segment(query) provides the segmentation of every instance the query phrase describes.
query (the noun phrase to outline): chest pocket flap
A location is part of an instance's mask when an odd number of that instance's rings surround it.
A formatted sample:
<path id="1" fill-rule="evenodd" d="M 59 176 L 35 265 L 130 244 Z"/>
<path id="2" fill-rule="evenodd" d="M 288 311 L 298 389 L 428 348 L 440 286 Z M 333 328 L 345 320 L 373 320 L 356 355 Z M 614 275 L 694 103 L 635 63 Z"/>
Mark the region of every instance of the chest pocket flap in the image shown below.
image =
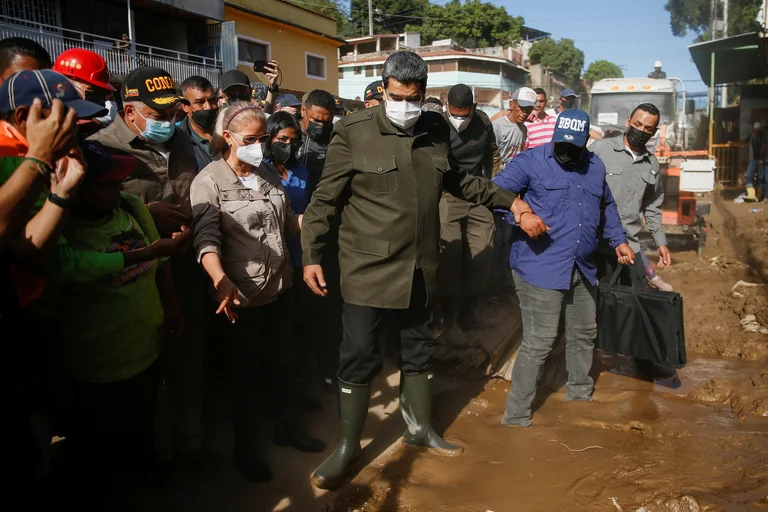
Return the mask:
<path id="1" fill-rule="evenodd" d="M 556 190 L 564 190 L 569 188 L 569 181 L 565 179 L 552 179 L 548 180 L 544 180 L 541 185 L 547 190 L 553 191 Z"/>
<path id="2" fill-rule="evenodd" d="M 377 194 L 390 194 L 396 192 L 398 184 L 397 172 L 392 172 L 397 170 L 396 158 L 392 156 L 374 157 L 364 159 L 364 172 L 366 188 Z"/>
<path id="3" fill-rule="evenodd" d="M 443 172 L 447 172 L 451 170 L 449 159 L 444 156 L 432 156 L 433 164 L 439 171 Z"/>

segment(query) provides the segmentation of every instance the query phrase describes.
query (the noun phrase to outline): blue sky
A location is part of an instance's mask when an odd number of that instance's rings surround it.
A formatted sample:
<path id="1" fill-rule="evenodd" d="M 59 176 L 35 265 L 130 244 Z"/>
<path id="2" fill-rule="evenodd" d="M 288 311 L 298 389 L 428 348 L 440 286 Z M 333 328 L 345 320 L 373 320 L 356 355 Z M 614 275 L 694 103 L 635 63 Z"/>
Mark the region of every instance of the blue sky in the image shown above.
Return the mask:
<path id="1" fill-rule="evenodd" d="M 624 67 L 624 77 L 644 77 L 651 71 L 656 60 L 661 60 L 668 76 L 684 79 L 688 91 L 702 91 L 706 89 L 690 56 L 687 47 L 697 35 L 689 33 L 686 37 L 674 37 L 671 32 L 668 12 L 664 10 L 665 0 L 582 0 L 578 1 L 558 0 L 492 0 L 493 4 L 505 7 L 510 14 L 524 17 L 526 26 L 549 32 L 554 39 L 571 38 L 585 54 L 585 67 L 594 60 L 606 59 Z"/>

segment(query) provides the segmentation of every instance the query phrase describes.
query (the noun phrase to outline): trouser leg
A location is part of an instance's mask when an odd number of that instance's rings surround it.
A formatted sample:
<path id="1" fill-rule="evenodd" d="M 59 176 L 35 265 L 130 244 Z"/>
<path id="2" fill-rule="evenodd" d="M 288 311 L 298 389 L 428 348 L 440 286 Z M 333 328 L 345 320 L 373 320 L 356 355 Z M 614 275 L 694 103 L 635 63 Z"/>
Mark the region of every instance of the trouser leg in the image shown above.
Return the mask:
<path id="1" fill-rule="evenodd" d="M 459 306 L 458 302 L 462 291 L 462 279 L 465 269 L 463 265 L 464 260 L 467 213 L 469 204 L 448 194 L 443 194 L 439 204 L 439 209 L 441 224 L 441 251 L 438 271 L 441 285 L 440 308 L 440 324 L 442 328 L 449 329 L 455 324 Z"/>
<path id="2" fill-rule="evenodd" d="M 495 262 L 492 273 L 493 279 L 490 287 L 497 292 L 504 290 L 512 285 L 510 277 L 510 265 L 509 261 L 512 242 L 513 230 L 511 225 L 505 221 L 503 214 L 493 213 L 495 228 L 493 253 Z"/>
<path id="3" fill-rule="evenodd" d="M 566 366 L 568 373 L 568 380 L 565 393 L 565 400 L 590 400 L 593 392 L 593 380 L 589 374 L 593 362 L 594 341 L 597 333 L 596 316 L 596 287 L 587 281 L 580 270 L 575 266 L 573 272 L 571 288 L 566 296 L 565 303 Z"/>
<path id="4" fill-rule="evenodd" d="M 404 375 L 416 375 L 431 372 L 433 365 L 433 357 L 436 347 L 433 332 L 433 318 L 431 305 L 427 304 L 427 292 L 423 274 L 419 269 L 414 275 L 409 308 L 405 310 L 399 310 L 393 313 L 400 333 L 400 369 Z"/>
<path id="5" fill-rule="evenodd" d="M 468 271 L 464 280 L 464 288 L 467 295 L 474 298 L 478 297 L 486 291 L 493 267 L 495 257 L 494 252 L 494 240 L 496 229 L 493 214 L 485 206 L 471 205 L 467 219 L 466 237 L 469 250 L 469 260 Z M 505 257 L 507 269 L 504 274 L 508 274 L 508 262 L 509 252 Z"/>
<path id="6" fill-rule="evenodd" d="M 341 381 L 357 385 L 368 385 L 382 369 L 382 358 L 377 343 L 377 331 L 381 325 L 386 312 L 376 308 L 344 303 L 343 308 L 343 336 L 340 351 L 339 360 L 338 377 Z"/>
<path id="7" fill-rule="evenodd" d="M 759 162 L 755 160 L 750 160 L 746 173 L 746 186 L 749 187 L 754 186 L 754 176 L 758 171 Z"/>
<path id="8" fill-rule="evenodd" d="M 527 426 L 531 425 L 532 405 L 536 391 L 539 372 L 553 348 L 557 335 L 564 298 L 564 292 L 540 288 L 526 282 L 513 270 L 513 277 L 518 298 L 519 298 L 523 324 L 523 341 L 514 364 L 512 375 L 512 385 L 506 399 L 506 408 L 503 423 L 513 425 Z"/>

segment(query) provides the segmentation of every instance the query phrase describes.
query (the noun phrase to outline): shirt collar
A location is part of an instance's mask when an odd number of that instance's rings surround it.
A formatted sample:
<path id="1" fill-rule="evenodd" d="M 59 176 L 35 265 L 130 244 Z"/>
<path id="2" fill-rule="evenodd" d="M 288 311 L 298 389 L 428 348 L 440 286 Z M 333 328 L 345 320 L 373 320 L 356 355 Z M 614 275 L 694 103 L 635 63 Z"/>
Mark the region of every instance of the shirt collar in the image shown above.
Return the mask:
<path id="1" fill-rule="evenodd" d="M 614 151 L 618 152 L 622 152 L 628 155 L 634 159 L 636 157 L 630 152 L 629 152 L 624 142 L 624 135 L 612 138 L 612 142 Z M 639 161 L 645 160 L 649 160 L 651 155 L 647 148 L 646 148 Z"/>

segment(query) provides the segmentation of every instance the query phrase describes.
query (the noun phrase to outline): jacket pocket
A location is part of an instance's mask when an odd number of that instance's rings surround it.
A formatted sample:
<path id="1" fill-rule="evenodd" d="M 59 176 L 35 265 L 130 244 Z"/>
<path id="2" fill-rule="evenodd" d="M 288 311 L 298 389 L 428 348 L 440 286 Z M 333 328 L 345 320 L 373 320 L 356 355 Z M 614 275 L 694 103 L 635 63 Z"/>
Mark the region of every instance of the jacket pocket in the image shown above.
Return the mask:
<path id="1" fill-rule="evenodd" d="M 445 173 L 450 172 L 450 163 L 448 158 L 444 156 L 431 156 L 433 164 L 437 172 L 434 173 L 435 181 L 435 185 L 437 189 L 442 189 L 442 185 Z"/>
<path id="2" fill-rule="evenodd" d="M 366 188 L 377 194 L 390 194 L 396 192 L 398 187 L 396 158 L 393 156 L 387 157 L 373 157 L 364 159 L 364 171 L 366 184 Z"/>
<path id="3" fill-rule="evenodd" d="M 353 251 L 364 254 L 385 258 L 389 256 L 389 249 L 390 243 L 386 240 L 379 240 L 355 235 L 353 241 Z"/>

